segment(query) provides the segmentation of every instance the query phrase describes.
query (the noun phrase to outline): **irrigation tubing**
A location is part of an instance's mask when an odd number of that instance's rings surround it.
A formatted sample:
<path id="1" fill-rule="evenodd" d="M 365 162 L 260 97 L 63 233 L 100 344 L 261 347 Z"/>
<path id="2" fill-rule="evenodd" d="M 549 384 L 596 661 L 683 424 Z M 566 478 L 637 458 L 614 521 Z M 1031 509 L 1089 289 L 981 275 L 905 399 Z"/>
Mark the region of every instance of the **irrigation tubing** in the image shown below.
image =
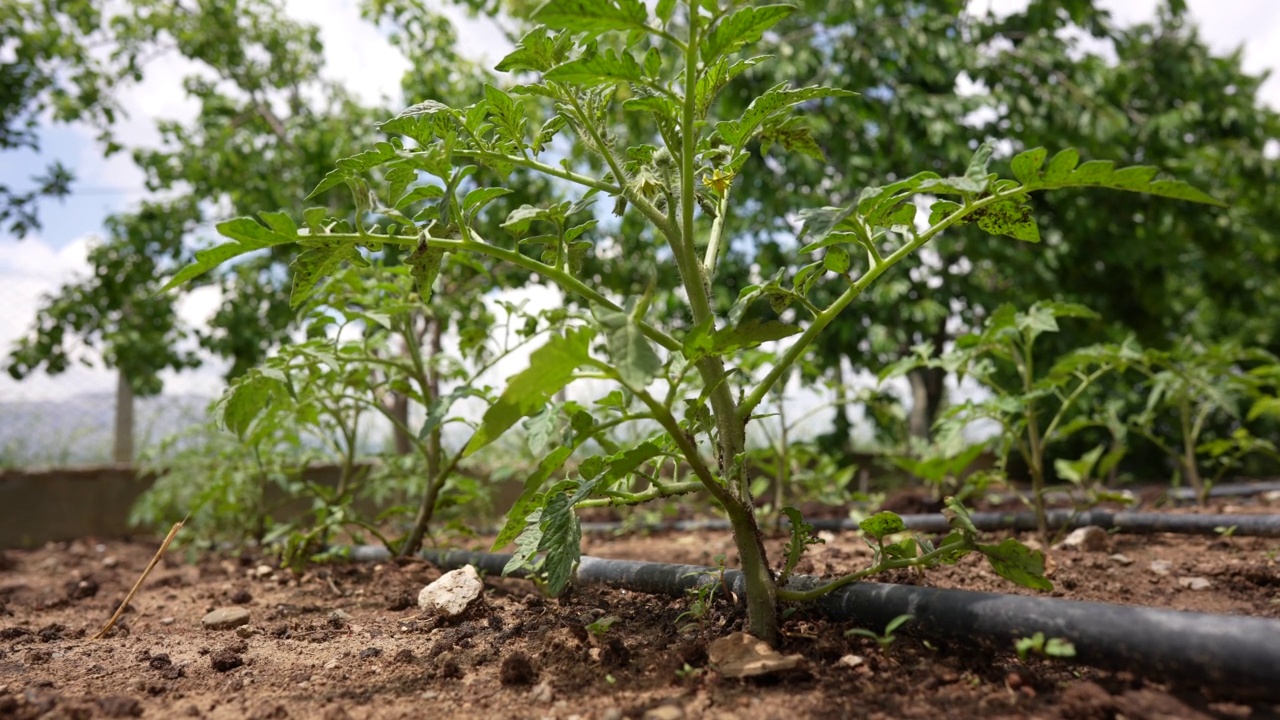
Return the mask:
<path id="1" fill-rule="evenodd" d="M 1171 533 L 1208 535 L 1229 534 L 1239 536 L 1280 537 L 1280 514 L 1181 514 L 1094 510 L 1085 511 L 1053 510 L 1047 512 L 1048 527 L 1054 530 L 1096 526 L 1131 534 Z M 691 531 L 732 529 L 726 519 L 701 519 L 674 521 L 641 525 L 613 522 L 582 522 L 583 532 L 606 533 L 629 529 Z M 1028 511 L 1008 512 L 971 512 L 974 525 L 981 531 L 1016 530 L 1034 530 L 1038 527 L 1035 514 Z M 950 528 L 948 518 L 940 514 L 910 514 L 901 516 L 907 529 L 922 532 L 947 532 Z M 807 520 L 816 530 L 845 531 L 858 529 L 858 523 L 850 519 L 819 519 Z"/>
<path id="2" fill-rule="evenodd" d="M 1280 492 L 1280 481 L 1261 481 L 1253 483 L 1237 483 L 1212 486 L 1207 492 L 1207 496 L 1211 498 L 1226 497 L 1247 497 L 1274 492 Z M 1169 488 L 1164 494 L 1170 499 L 1180 501 L 1196 501 L 1198 497 L 1194 488 L 1185 487 Z"/>
<path id="3" fill-rule="evenodd" d="M 1048 638 L 1061 637 L 1075 645 L 1074 662 L 1105 669 L 1134 672 L 1159 681 L 1212 690 L 1213 694 L 1274 701 L 1280 700 L 1280 685 L 1276 674 L 1280 664 L 1280 620 L 1221 615 L 1036 597 L 863 582 L 842 587 L 815 602 L 830 618 L 878 630 L 900 614 L 913 616 L 903 631 L 923 639 L 980 642 L 996 648 L 1011 649 L 1016 640 L 1042 632 Z M 577 582 L 682 598 L 689 588 L 720 582 L 721 570 L 709 567 L 583 557 L 575 574 Z M 461 551 L 426 550 L 420 555 L 444 571 L 471 565 L 488 574 L 500 574 L 511 555 Z M 353 549 L 352 559 L 369 561 L 388 558 L 385 548 L 362 546 Z M 740 570 L 723 570 L 723 581 L 740 597 L 745 597 L 745 585 Z M 807 575 L 793 578 L 790 588 L 806 589 L 825 581 Z"/>

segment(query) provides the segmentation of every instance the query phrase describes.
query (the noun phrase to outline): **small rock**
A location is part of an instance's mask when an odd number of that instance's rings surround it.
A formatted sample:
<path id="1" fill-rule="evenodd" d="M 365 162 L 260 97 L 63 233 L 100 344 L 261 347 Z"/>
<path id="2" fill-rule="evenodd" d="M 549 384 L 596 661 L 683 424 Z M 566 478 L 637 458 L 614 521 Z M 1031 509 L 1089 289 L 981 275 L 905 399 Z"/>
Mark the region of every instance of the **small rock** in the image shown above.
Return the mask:
<path id="1" fill-rule="evenodd" d="M 160 624 L 168 626 L 174 624 L 176 621 L 175 617 L 167 616 L 160 619 Z"/>
<path id="2" fill-rule="evenodd" d="M 233 604 L 241 605 L 250 603 L 253 599 L 251 593 L 242 588 L 231 595 L 230 600 Z"/>
<path id="3" fill-rule="evenodd" d="M 1181 587 L 1195 591 L 1208 589 L 1213 585 L 1207 578 L 1196 576 L 1178 577 L 1178 583 Z"/>
<path id="4" fill-rule="evenodd" d="M 468 565 L 462 568 L 444 574 L 439 579 L 423 588 L 418 595 L 418 605 L 422 610 L 435 612 L 446 617 L 455 617 L 461 614 L 480 596 L 483 585 L 474 566 Z"/>
<path id="5" fill-rule="evenodd" d="M 323 667 L 327 670 L 331 670 L 335 669 L 339 666 L 339 662 L 335 659 L 336 660 L 331 660 L 325 663 Z"/>
<path id="6" fill-rule="evenodd" d="M 102 559 L 102 563 L 103 567 L 108 568 L 113 568 L 117 566 L 119 562 L 115 556 L 108 556 Z"/>
<path id="7" fill-rule="evenodd" d="M 240 607 L 217 608 L 203 617 L 201 622 L 204 628 L 210 630 L 221 630 L 232 629 L 249 623 L 250 614 L 247 609 Z"/>
<path id="8" fill-rule="evenodd" d="M 660 705 L 646 711 L 642 717 L 645 720 L 683 720 L 685 714 L 682 708 L 676 705 Z"/>
<path id="9" fill-rule="evenodd" d="M 270 575 L 275 571 L 268 565 L 258 565 L 253 574 L 258 578 L 264 578 Z"/>
<path id="10" fill-rule="evenodd" d="M 1150 571 L 1155 574 L 1161 576 L 1165 576 L 1169 575 L 1172 569 L 1172 562 L 1165 560 L 1152 560 L 1149 566 Z"/>
<path id="11" fill-rule="evenodd" d="M 1133 564 L 1135 561 L 1122 553 L 1116 553 L 1109 556 L 1110 560 L 1122 566 L 1128 566 Z"/>
<path id="12" fill-rule="evenodd" d="M 623 720 L 624 714 L 620 708 L 608 708 L 601 717 L 601 720 Z"/>
<path id="13" fill-rule="evenodd" d="M 1056 546 L 1061 549 L 1078 550 L 1086 552 L 1098 552 L 1105 551 L 1108 541 L 1108 536 L 1106 530 L 1098 526 L 1084 526 L 1073 531 Z"/>
<path id="14" fill-rule="evenodd" d="M 549 683 L 544 681 L 534 686 L 530 692 L 530 701 L 537 703 L 550 703 L 553 699 L 554 695 L 552 687 Z"/>
<path id="15" fill-rule="evenodd" d="M 837 665 L 842 667 L 853 668 L 857 667 L 865 662 L 865 660 L 862 656 L 854 654 L 848 654 L 843 656 L 837 661 Z"/>
<path id="16" fill-rule="evenodd" d="M 259 629 L 251 625 L 242 625 L 235 630 L 237 636 L 243 639 L 247 639 L 251 636 L 262 633 Z"/>
<path id="17" fill-rule="evenodd" d="M 353 616 L 346 612 L 340 609 L 332 611 L 329 615 L 329 621 L 337 621 L 345 624 L 349 624 L 353 620 Z"/>
<path id="18" fill-rule="evenodd" d="M 756 676 L 793 669 L 800 666 L 804 658 L 800 655 L 783 656 L 772 649 L 767 643 L 746 633 L 737 632 L 713 641 L 708 647 L 708 659 L 720 672 L 725 678 L 739 678 Z"/>
<path id="19" fill-rule="evenodd" d="M 516 651 L 504 658 L 500 666 L 499 678 L 502 685 L 531 685 L 537 678 L 537 671 L 533 666 L 529 656 L 522 652 Z"/>

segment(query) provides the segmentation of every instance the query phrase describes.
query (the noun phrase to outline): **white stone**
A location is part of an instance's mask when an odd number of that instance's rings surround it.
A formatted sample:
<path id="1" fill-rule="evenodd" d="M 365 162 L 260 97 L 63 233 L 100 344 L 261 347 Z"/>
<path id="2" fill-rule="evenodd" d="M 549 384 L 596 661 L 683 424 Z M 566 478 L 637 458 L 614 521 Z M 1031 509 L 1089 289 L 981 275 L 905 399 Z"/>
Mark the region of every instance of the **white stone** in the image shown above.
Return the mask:
<path id="1" fill-rule="evenodd" d="M 1106 530 L 1097 526 L 1085 526 L 1072 531 L 1057 547 L 1064 549 L 1080 550 L 1086 552 L 1100 552 L 1106 550 L 1108 537 Z"/>
<path id="2" fill-rule="evenodd" d="M 848 654 L 843 656 L 838 660 L 837 665 L 844 667 L 851 668 L 857 667 L 865 662 L 865 660 L 862 656 L 854 654 Z"/>
<path id="3" fill-rule="evenodd" d="M 465 611 L 480 595 L 483 589 L 483 584 L 475 568 L 471 564 L 444 574 L 440 578 L 423 588 L 419 593 L 418 602 L 420 609 L 449 617 L 456 617 Z"/>

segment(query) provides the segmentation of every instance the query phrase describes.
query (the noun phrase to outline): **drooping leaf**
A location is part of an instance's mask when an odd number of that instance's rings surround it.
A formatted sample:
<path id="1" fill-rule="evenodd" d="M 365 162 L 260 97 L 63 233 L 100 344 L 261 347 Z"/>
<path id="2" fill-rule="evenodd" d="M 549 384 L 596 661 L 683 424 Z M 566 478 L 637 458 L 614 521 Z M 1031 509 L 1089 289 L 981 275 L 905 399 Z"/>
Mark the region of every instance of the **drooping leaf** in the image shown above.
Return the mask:
<path id="1" fill-rule="evenodd" d="M 456 401 L 466 397 L 484 397 L 485 393 L 481 390 L 465 384 L 456 387 L 448 393 L 437 398 L 428 406 L 426 416 L 418 434 L 418 439 L 426 439 L 444 422 L 451 407 Z"/>
<path id="2" fill-rule="evenodd" d="M 467 193 L 463 200 L 462 205 L 464 212 L 470 215 L 479 210 L 489 203 L 498 198 L 513 193 L 511 189 L 499 187 L 486 187 L 474 189 Z"/>
<path id="3" fill-rule="evenodd" d="M 424 303 L 430 300 L 435 280 L 439 273 L 445 252 L 443 248 L 431 246 L 423 240 L 405 262 L 410 268 L 410 274 L 414 278 L 419 295 Z"/>
<path id="4" fill-rule="evenodd" d="M 289 301 L 291 307 L 296 308 L 313 295 L 320 280 L 334 274 L 345 261 L 362 266 L 368 266 L 368 260 L 363 257 L 355 244 L 344 240 L 325 241 L 321 235 L 321 240 L 315 241 L 296 257 L 289 267 L 293 274 L 293 283 Z"/>
<path id="5" fill-rule="evenodd" d="M 1010 200 L 1003 200 L 991 204 L 978 210 L 971 216 L 982 230 L 994 235 L 1002 235 L 1029 242 L 1040 242 L 1039 230 L 1032 209 L 1027 203 Z"/>
<path id="6" fill-rule="evenodd" d="M 540 410 L 556 392 L 569 383 L 576 369 L 585 363 L 589 356 L 589 345 L 594 333 L 590 328 L 569 329 L 564 335 L 554 336 L 543 346 L 531 353 L 529 367 L 508 379 L 508 384 L 500 397 L 485 413 L 480 427 L 472 437 L 464 452 L 467 457 L 496 439 L 520 419 Z"/>
<path id="7" fill-rule="evenodd" d="M 548 498 L 540 519 L 541 534 L 539 549 L 546 552 L 543 570 L 545 574 L 548 594 L 558 597 L 564 590 L 572 576 L 574 567 L 580 559 L 581 547 L 581 528 L 573 506 L 578 497 L 567 492 L 557 492 Z"/>
<path id="8" fill-rule="evenodd" d="M 1044 576 L 1045 562 L 1043 553 L 1037 550 L 1033 551 L 1014 538 L 1008 538 L 998 545 L 977 545 L 978 549 L 988 560 L 995 572 L 1002 577 L 1021 586 L 1036 590 L 1049 591 L 1053 589 L 1052 583 Z"/>

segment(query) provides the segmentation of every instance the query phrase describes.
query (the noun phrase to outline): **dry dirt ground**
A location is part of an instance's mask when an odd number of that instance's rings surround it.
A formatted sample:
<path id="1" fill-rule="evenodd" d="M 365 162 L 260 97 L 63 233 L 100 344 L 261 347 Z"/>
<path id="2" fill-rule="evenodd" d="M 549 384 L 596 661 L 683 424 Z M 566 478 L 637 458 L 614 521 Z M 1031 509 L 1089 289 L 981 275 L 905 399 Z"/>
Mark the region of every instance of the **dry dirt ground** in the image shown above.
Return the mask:
<path id="1" fill-rule="evenodd" d="M 122 599 L 157 547 L 156 540 L 104 541 L 86 540 L 0 554 L 0 718 L 407 718 L 411 717 L 608 719 L 627 718 L 985 718 L 1150 719 L 1277 716 L 1280 708 L 1216 696 L 1212 688 L 1182 687 L 1045 660 L 1019 661 L 1012 651 L 929 645 L 905 636 L 883 652 L 872 640 L 844 634 L 852 626 L 798 611 L 785 622 L 783 652 L 803 654 L 804 666 L 783 675 L 750 680 L 725 679 L 707 664 L 707 644 L 741 625 L 732 607 L 718 606 L 700 619 L 689 618 L 690 601 L 579 587 L 560 599 L 545 599 L 529 582 L 489 577 L 481 602 L 456 621 L 418 615 L 417 592 L 440 573 L 422 560 L 316 567 L 297 577 L 257 555 L 206 557 L 190 565 L 175 551 L 157 568 L 115 630 L 99 642 L 89 639 Z M 1056 597 L 1280 618 L 1280 539 L 1113 535 L 1098 550 L 1050 550 Z M 583 551 L 597 556 L 705 564 L 734 551 L 726 532 L 586 537 Z M 1020 592 L 974 561 L 917 577 L 905 573 L 888 579 L 941 587 Z M 828 535 L 799 569 L 819 575 L 861 568 L 868 552 L 857 537 Z M 206 612 L 237 607 L 249 613 L 248 625 L 217 631 L 202 626 Z M 602 636 L 585 626 L 605 616 L 618 618 Z M 1253 505 L 1249 512 L 1275 512 L 1277 508 Z"/>

